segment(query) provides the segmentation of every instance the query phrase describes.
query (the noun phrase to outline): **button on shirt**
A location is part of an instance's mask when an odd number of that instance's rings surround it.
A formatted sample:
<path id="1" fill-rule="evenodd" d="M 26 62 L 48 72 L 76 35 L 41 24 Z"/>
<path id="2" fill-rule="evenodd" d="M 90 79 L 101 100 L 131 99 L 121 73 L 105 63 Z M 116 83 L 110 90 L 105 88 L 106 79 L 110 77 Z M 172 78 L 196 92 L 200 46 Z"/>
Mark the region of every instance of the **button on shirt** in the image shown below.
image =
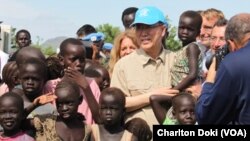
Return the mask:
<path id="1" fill-rule="evenodd" d="M 158 58 L 154 59 L 147 55 L 143 49 L 138 49 L 131 54 L 124 57 L 117 62 L 114 69 L 111 82 L 111 86 L 120 88 L 126 95 L 131 97 L 134 96 L 144 94 L 158 88 L 166 87 L 170 87 L 171 85 L 170 69 L 172 65 L 173 59 L 173 53 L 164 49 L 163 49 Z M 129 114 L 129 117 L 138 117 L 142 118 L 147 121 L 148 124 L 152 127 L 153 124 L 158 124 L 154 114 L 150 105 L 147 106 L 134 112 Z"/>

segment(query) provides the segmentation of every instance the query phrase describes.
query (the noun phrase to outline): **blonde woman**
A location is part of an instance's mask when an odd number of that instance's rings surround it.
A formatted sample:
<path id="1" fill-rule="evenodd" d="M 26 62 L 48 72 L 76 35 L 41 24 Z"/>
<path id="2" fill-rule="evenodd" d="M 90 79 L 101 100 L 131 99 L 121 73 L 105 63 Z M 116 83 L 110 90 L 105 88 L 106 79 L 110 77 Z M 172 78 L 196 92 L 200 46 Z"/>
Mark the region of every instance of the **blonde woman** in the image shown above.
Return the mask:
<path id="1" fill-rule="evenodd" d="M 116 62 L 121 58 L 129 54 L 134 51 L 134 50 L 138 48 L 137 42 L 136 41 L 135 32 L 132 28 L 131 30 L 127 30 L 121 33 L 115 38 L 114 42 L 114 46 L 111 51 L 109 65 L 108 67 L 109 71 L 111 77 L 112 75 L 113 69 Z"/>

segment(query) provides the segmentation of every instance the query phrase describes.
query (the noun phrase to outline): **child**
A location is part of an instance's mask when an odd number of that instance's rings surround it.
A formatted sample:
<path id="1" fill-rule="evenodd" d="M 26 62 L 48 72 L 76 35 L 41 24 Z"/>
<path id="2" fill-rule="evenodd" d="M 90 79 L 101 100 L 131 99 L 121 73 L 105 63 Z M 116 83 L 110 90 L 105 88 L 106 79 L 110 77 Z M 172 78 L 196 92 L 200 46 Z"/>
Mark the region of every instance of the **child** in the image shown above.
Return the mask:
<path id="1" fill-rule="evenodd" d="M 18 70 L 17 66 L 16 61 L 12 61 L 10 62 L 9 62 L 4 66 L 2 74 L 3 82 L 4 82 L 0 87 L 0 95 L 1 95 L 7 92 L 12 90 L 15 86 L 19 84 L 18 81 Z"/>
<path id="2" fill-rule="evenodd" d="M 185 93 L 180 93 L 180 94 L 173 96 L 175 97 L 160 95 L 154 95 L 150 97 L 150 102 L 153 109 L 153 111 L 159 123 L 165 125 L 179 125 L 177 124 L 184 125 L 194 125 L 196 121 L 194 112 L 195 106 L 195 99 L 191 94 Z M 172 112 L 173 118 L 171 119 L 170 117 L 166 116 L 167 114 L 167 112 L 171 106 L 172 104 L 173 108 Z M 164 107 L 160 104 L 165 104 L 163 105 L 167 107 Z"/>
<path id="3" fill-rule="evenodd" d="M 45 62 L 39 59 L 33 58 L 28 58 L 26 61 L 19 65 L 19 77 L 22 88 L 24 94 L 20 96 L 23 98 L 24 102 L 24 106 L 26 107 L 32 103 L 35 99 L 36 98 L 43 94 L 44 94 L 43 90 L 46 80 L 47 75 L 47 71 Z M 55 109 L 53 105 L 48 103 L 48 104 L 41 106 L 35 109 L 29 116 L 29 118 L 32 118 L 34 115 L 39 114 L 43 114 L 52 113 L 56 110 Z"/>
<path id="4" fill-rule="evenodd" d="M 86 52 L 82 42 L 80 40 L 72 38 L 68 38 L 61 43 L 60 47 L 60 51 L 58 55 L 61 64 L 64 68 L 63 74 L 64 74 L 62 78 L 58 78 L 53 80 L 48 81 L 45 86 L 45 93 L 54 92 L 56 86 L 61 80 L 65 78 L 70 79 L 78 84 L 81 89 L 81 94 L 84 98 L 78 109 L 78 112 L 83 114 L 85 116 L 87 125 L 88 124 L 93 124 L 94 122 L 94 118 L 95 118 L 99 117 L 94 115 L 98 113 L 98 109 L 92 105 L 98 105 L 97 101 L 99 101 L 100 91 L 98 86 L 95 81 L 95 80 L 87 78 L 83 75 L 84 73 L 85 62 L 86 56 Z M 91 105 L 87 103 L 96 103 Z M 96 122 L 99 119 L 95 119 Z M 93 111 L 95 112 L 90 112 Z"/>
<path id="5" fill-rule="evenodd" d="M 22 122 L 25 118 L 24 111 L 24 104 L 22 98 L 18 95 L 12 92 L 8 92 L 6 93 L 0 97 L 0 124 L 3 128 L 4 132 L 0 135 L 0 140 L 3 141 L 35 141 L 33 138 L 26 134 L 21 130 L 21 126 Z"/>
<path id="6" fill-rule="evenodd" d="M 81 103 L 83 99 L 82 95 L 80 95 L 80 90 L 78 86 L 75 82 L 68 79 L 64 79 L 58 83 L 55 90 L 56 100 L 56 104 L 58 115 L 54 114 L 39 115 L 35 116 L 34 120 L 30 120 L 30 124 L 29 127 L 34 127 L 36 131 L 36 141 L 88 141 L 90 136 L 91 131 L 91 127 L 84 123 L 85 118 L 82 114 L 78 113 L 78 107 Z M 34 101 L 29 107 L 36 107 L 40 104 L 44 103 L 40 101 L 40 97 Z M 29 109 L 29 111 L 31 110 L 33 109 Z M 93 105 L 96 106 L 98 105 Z"/>
<path id="7" fill-rule="evenodd" d="M 24 62 L 28 59 L 31 58 L 35 58 L 40 59 L 40 60 L 45 62 L 46 59 L 44 55 L 41 51 L 40 49 L 32 47 L 27 47 L 23 48 L 19 50 L 17 55 L 16 56 L 16 60 L 17 66 L 18 66 Z"/>
<path id="8" fill-rule="evenodd" d="M 107 141 L 111 139 L 113 140 L 111 141 L 134 141 L 138 139 L 131 133 L 124 129 L 125 106 L 125 95 L 120 89 L 112 87 L 106 89 L 102 91 L 102 93 L 100 97 L 100 105 L 99 109 L 100 113 L 100 117 L 102 121 L 103 124 L 96 125 L 96 124 L 92 125 L 92 133 L 91 137 L 92 141 Z"/>
<path id="9" fill-rule="evenodd" d="M 125 125 L 125 129 L 134 134 L 138 139 L 138 141 L 150 141 L 152 138 L 152 131 L 151 131 L 149 126 L 146 121 L 141 118 L 132 118 L 131 120 L 127 121 Z"/>
<path id="10" fill-rule="evenodd" d="M 10 56 L 9 60 L 7 61 L 14 61 L 16 60 L 16 56 L 20 49 L 25 48 L 23 47 L 28 47 L 31 43 L 31 35 L 28 30 L 27 30 L 24 29 L 20 30 L 17 32 L 15 37 L 17 46 L 18 47 L 17 51 L 16 51 L 11 55 Z"/>
<path id="11" fill-rule="evenodd" d="M 110 85 L 110 76 L 108 70 L 104 67 L 99 64 L 94 64 L 96 65 L 93 65 L 89 67 L 85 70 L 85 74 L 86 76 L 94 78 L 98 85 L 100 89 L 100 91 L 104 90 L 104 89 L 109 87 Z"/>
<path id="12" fill-rule="evenodd" d="M 196 41 L 196 37 L 199 36 L 202 22 L 202 17 L 197 12 L 193 11 L 185 11 L 180 17 L 178 31 L 178 36 L 179 38 L 182 42 L 183 47 L 181 50 L 177 51 L 175 61 L 173 66 L 171 69 L 171 76 L 172 80 L 171 81 L 173 88 L 174 89 L 178 89 L 176 90 L 182 91 L 184 90 L 193 84 L 196 80 L 200 78 L 201 74 L 200 75 L 201 69 L 201 64 L 202 58 L 200 52 L 199 46 L 195 43 Z"/>
<path id="13" fill-rule="evenodd" d="M 58 57 L 56 56 L 48 56 L 50 57 L 46 58 L 46 63 L 48 72 L 48 76 L 47 79 L 49 80 L 58 79 L 56 78 L 61 78 L 63 75 L 63 69 L 64 69 L 62 65 L 61 66 L 60 61 Z"/>

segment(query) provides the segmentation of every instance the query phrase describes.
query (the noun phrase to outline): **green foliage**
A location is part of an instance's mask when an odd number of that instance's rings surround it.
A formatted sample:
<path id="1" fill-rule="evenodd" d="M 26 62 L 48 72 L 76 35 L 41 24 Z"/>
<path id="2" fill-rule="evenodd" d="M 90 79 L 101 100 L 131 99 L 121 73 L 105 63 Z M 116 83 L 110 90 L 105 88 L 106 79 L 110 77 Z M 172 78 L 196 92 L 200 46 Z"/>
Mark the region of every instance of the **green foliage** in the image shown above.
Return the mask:
<path id="1" fill-rule="evenodd" d="M 120 27 L 115 27 L 109 24 L 102 24 L 104 25 L 100 25 L 96 28 L 98 32 L 101 32 L 105 34 L 105 42 L 113 43 L 114 39 L 116 36 L 117 35 L 121 32 L 119 28 Z"/>
<path id="2" fill-rule="evenodd" d="M 54 47 L 49 46 L 47 47 L 39 45 L 32 44 L 34 45 L 31 46 L 39 49 L 41 50 L 41 51 L 46 57 L 51 56 L 57 53 L 56 52 L 53 48 Z"/>
<path id="3" fill-rule="evenodd" d="M 57 53 L 56 52 L 53 48 L 54 47 L 48 46 L 50 47 L 46 47 L 42 49 L 42 52 L 47 56 L 51 56 Z"/>
<path id="4" fill-rule="evenodd" d="M 170 24 L 170 21 L 167 16 L 168 24 L 168 28 L 169 34 L 167 40 L 165 42 L 167 49 L 171 50 L 172 51 L 176 51 L 180 49 L 181 47 L 181 43 L 177 38 L 177 27 L 173 26 Z"/>
<path id="5" fill-rule="evenodd" d="M 40 42 L 42 41 L 42 37 L 41 39 L 38 35 L 37 37 L 37 40 L 35 44 L 32 45 L 32 46 L 40 49 L 41 51 L 46 57 L 56 54 L 55 48 L 54 50 L 52 46 L 42 46 Z"/>

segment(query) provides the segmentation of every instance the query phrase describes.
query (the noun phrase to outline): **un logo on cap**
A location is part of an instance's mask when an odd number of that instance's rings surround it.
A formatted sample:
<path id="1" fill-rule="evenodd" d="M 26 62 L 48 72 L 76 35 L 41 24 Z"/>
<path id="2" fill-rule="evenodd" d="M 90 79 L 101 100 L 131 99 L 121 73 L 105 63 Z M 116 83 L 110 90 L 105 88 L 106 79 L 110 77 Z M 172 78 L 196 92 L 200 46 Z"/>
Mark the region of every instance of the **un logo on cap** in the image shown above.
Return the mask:
<path id="1" fill-rule="evenodd" d="M 141 17 L 145 17 L 149 15 L 148 14 L 149 10 L 147 9 L 142 9 L 140 12 L 139 16 Z"/>

